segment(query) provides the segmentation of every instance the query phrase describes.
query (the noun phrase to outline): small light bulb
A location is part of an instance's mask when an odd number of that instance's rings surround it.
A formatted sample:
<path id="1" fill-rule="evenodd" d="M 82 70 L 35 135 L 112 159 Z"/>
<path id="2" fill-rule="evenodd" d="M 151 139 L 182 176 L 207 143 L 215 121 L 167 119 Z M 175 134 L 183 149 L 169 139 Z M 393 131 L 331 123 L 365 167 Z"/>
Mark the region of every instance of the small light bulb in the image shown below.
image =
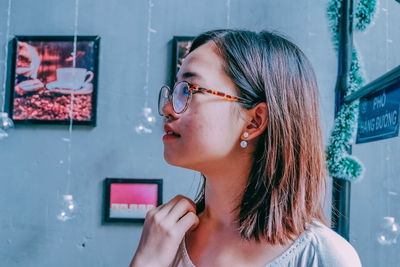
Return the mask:
<path id="1" fill-rule="evenodd" d="M 8 113 L 4 112 L 0 112 L 0 140 L 8 137 L 10 132 L 14 127 L 14 124 L 12 120 L 8 117 Z"/>
<path id="2" fill-rule="evenodd" d="M 387 246 L 389 245 L 393 245 L 397 243 L 397 239 L 400 233 L 399 233 L 398 229 L 398 225 L 396 222 L 394 217 L 392 217 L 386 216 L 388 217 L 383 217 L 380 224 L 380 228 L 378 233 L 376 237 L 379 244 Z"/>

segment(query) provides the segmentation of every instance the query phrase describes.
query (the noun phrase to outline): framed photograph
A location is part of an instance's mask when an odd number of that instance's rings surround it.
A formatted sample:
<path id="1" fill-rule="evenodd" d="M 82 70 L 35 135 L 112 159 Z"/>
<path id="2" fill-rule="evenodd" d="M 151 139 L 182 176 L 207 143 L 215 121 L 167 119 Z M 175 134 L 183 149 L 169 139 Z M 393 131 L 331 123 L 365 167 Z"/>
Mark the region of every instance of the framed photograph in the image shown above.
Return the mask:
<path id="1" fill-rule="evenodd" d="M 96 36 L 52 36 L 16 36 L 13 40 L 13 53 L 11 74 L 10 115 L 15 123 L 54 124 L 69 124 L 72 118 L 73 124 L 96 125 L 96 108 L 97 92 L 99 45 L 100 37 Z"/>
<path id="2" fill-rule="evenodd" d="M 162 204 L 162 191 L 163 179 L 138 179 L 116 178 L 105 178 L 105 201 L 104 218 L 105 222 L 144 222 L 147 211 Z"/>
<path id="3" fill-rule="evenodd" d="M 173 56 L 171 80 L 171 88 L 172 88 L 176 80 L 176 76 L 181 66 L 185 56 L 187 55 L 189 51 L 193 41 L 195 37 L 183 36 L 174 36 L 173 41 L 173 51 L 172 56 Z"/>

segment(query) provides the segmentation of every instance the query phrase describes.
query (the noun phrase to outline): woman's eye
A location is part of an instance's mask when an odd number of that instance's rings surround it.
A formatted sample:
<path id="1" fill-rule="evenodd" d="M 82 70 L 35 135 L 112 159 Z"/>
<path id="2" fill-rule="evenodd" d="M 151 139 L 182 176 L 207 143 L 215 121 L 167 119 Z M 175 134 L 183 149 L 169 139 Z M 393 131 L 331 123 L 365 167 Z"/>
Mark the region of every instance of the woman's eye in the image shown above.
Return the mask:
<path id="1" fill-rule="evenodd" d="M 190 91 L 188 87 L 185 87 L 183 91 L 184 95 L 187 96 L 190 94 Z"/>

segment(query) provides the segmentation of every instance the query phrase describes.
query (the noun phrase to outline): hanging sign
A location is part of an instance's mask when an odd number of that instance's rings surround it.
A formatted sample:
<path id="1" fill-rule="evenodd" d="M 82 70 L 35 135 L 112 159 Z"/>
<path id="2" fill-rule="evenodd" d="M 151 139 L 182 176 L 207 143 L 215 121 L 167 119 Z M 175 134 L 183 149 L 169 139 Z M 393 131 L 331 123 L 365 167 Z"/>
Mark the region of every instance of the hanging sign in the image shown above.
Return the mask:
<path id="1" fill-rule="evenodd" d="M 384 139 L 398 136 L 399 128 L 399 117 L 400 95 L 400 83 L 396 83 L 380 91 L 364 97 L 360 99 L 360 103 L 358 123 L 357 136 L 356 143 L 362 143 Z"/>

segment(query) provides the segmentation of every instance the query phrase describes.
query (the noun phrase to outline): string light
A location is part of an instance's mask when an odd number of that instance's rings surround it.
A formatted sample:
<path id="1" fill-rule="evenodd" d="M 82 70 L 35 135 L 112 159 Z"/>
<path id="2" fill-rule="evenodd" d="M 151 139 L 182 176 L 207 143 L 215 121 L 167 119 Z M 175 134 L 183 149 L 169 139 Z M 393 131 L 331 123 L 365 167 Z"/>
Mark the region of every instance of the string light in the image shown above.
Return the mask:
<path id="1" fill-rule="evenodd" d="M 6 88 L 7 70 L 8 48 L 8 40 L 10 33 L 10 27 L 11 5 L 11 0 L 8 1 L 7 23 L 7 28 L 5 40 L 5 45 L 4 66 L 3 88 L 2 93 L 2 108 L 0 114 L 0 140 L 7 138 L 14 127 L 14 123 L 13 122 L 6 112 L 4 111 L 5 107 L 5 94 Z"/>

